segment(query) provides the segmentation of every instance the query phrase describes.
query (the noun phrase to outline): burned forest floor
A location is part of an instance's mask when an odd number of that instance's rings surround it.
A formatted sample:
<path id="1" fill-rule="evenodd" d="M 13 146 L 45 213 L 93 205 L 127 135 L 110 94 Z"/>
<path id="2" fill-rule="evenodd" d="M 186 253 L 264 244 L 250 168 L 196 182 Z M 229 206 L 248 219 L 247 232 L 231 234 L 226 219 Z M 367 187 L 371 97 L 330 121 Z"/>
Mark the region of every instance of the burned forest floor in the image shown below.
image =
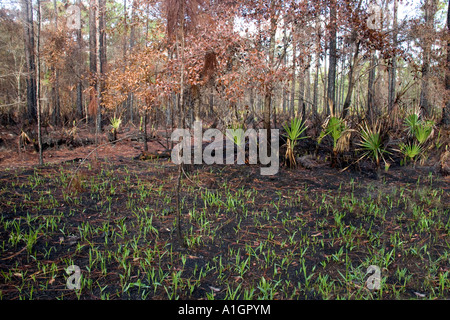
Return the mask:
<path id="1" fill-rule="evenodd" d="M 178 167 L 168 159 L 141 160 L 142 142 L 137 139 L 126 139 L 97 148 L 87 136 L 79 145 L 49 145 L 44 154 L 44 166 L 37 166 L 37 153 L 29 147 L 19 152 L 18 147 L 4 138 L 0 156 L 0 300 L 37 299 L 91 300 L 102 299 L 160 300 L 175 299 L 197 300 L 202 299 L 294 300 L 327 299 L 450 299 L 450 293 L 450 178 L 437 173 L 430 164 L 411 166 L 394 165 L 378 177 L 365 170 L 348 169 L 344 171 L 331 167 L 326 160 L 312 169 L 282 167 L 276 176 L 262 176 L 257 165 L 187 166 L 180 186 L 181 240 L 177 235 L 176 191 Z M 164 140 L 148 142 L 150 150 L 164 150 Z M 66 273 L 68 266 L 77 266 L 79 273 Z M 79 283 L 71 281 L 79 274 Z M 78 290 L 67 285 L 79 284 Z M 375 268 L 380 274 L 367 272 Z M 379 276 L 379 285 L 374 277 Z"/>

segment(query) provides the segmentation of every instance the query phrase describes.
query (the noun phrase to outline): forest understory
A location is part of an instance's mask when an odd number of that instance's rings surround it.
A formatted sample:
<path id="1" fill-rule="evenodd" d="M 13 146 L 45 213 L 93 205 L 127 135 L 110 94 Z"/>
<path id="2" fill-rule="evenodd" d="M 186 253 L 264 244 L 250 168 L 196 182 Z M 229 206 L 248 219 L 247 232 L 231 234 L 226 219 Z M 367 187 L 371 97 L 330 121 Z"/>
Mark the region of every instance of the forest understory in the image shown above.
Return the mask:
<path id="1" fill-rule="evenodd" d="M 332 167 L 325 147 L 320 148 L 313 160 L 294 169 L 282 166 L 276 176 L 261 176 L 257 165 L 186 165 L 181 184 L 181 239 L 177 236 L 176 193 L 177 167 L 169 159 L 142 158 L 142 141 L 137 140 L 138 130 L 128 127 L 118 134 L 119 140 L 135 130 L 135 135 L 112 144 L 103 136 L 103 146 L 94 151 L 93 134 L 79 129 L 75 140 L 87 142 L 84 146 L 54 146 L 46 149 L 44 166 L 36 165 L 38 155 L 31 144 L 19 153 L 15 142 L 2 132 L 0 210 L 0 297 L 7 300 L 26 299 L 193 299 L 277 299 L 285 300 L 308 299 L 448 299 L 450 286 L 449 269 L 449 176 L 439 172 L 439 158 L 432 156 L 423 164 L 409 165 L 393 164 L 378 176 L 371 161 L 346 169 Z M 67 284 L 69 275 L 65 270 L 72 265 L 80 266 L 80 290 L 69 290 Z M 381 274 L 380 289 L 368 290 L 368 266 L 379 266 Z M 163 150 L 165 139 L 149 142 L 148 155 Z M 308 147 L 303 139 L 296 152 Z"/>

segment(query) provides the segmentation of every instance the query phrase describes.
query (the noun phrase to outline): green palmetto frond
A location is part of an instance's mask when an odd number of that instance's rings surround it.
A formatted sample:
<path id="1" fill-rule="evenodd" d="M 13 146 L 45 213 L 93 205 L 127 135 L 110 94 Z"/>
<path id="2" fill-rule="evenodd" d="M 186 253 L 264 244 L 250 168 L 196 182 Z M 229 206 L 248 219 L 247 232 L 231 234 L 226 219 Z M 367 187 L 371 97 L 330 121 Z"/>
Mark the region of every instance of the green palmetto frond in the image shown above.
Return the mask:
<path id="1" fill-rule="evenodd" d="M 410 136 L 415 137 L 420 144 L 425 143 L 431 135 L 433 131 L 434 123 L 433 121 L 426 121 L 420 120 L 418 115 L 415 113 L 408 116 L 405 120 L 405 124 L 407 128 L 407 131 Z"/>
<path id="2" fill-rule="evenodd" d="M 415 136 L 419 143 L 422 144 L 426 142 L 431 135 L 434 126 L 434 122 L 430 121 L 427 121 L 423 123 L 422 122 L 417 125 L 415 131 Z"/>
<path id="3" fill-rule="evenodd" d="M 286 124 L 283 126 L 286 132 L 287 142 L 286 161 L 288 162 L 290 167 L 293 168 L 297 166 L 294 154 L 294 149 L 296 144 L 298 140 L 301 140 L 307 138 L 302 136 L 304 132 L 307 128 L 302 120 L 303 119 L 295 118 L 291 120 L 290 126 Z"/>
<path id="4" fill-rule="evenodd" d="M 390 153 L 386 149 L 383 142 L 381 134 L 381 127 L 378 123 L 371 127 L 365 124 L 365 126 L 361 126 L 361 140 L 359 144 L 363 153 L 361 159 L 366 157 L 371 158 L 375 161 L 379 169 L 381 160 L 385 161 L 384 154 Z"/>
<path id="5" fill-rule="evenodd" d="M 232 125 L 230 129 L 226 130 L 226 134 L 228 138 L 234 142 L 238 147 L 241 147 L 242 146 L 244 142 L 245 134 L 243 128 L 245 127 L 238 125 Z"/>
<path id="6" fill-rule="evenodd" d="M 416 129 L 417 127 L 420 123 L 419 116 L 415 113 L 412 114 L 406 117 L 405 122 L 405 124 L 407 128 L 408 134 L 411 136 L 415 136 Z"/>
<path id="7" fill-rule="evenodd" d="M 119 128 L 122 122 L 121 118 L 117 118 L 115 117 L 111 119 L 110 122 L 112 128 L 117 131 Z"/>
<path id="8" fill-rule="evenodd" d="M 300 140 L 307 138 L 308 137 L 302 137 L 302 135 L 307 128 L 302 120 L 302 119 L 295 118 L 291 120 L 290 127 L 286 124 L 283 126 L 286 131 L 287 135 L 286 136 L 289 140 L 291 144 L 291 148 L 293 149 L 294 148 L 297 141 Z"/>
<path id="9" fill-rule="evenodd" d="M 412 160 L 422 153 L 423 150 L 422 149 L 420 145 L 412 143 L 408 144 L 403 143 L 399 145 L 400 151 L 404 156 L 405 158 L 409 158 L 409 160 Z"/>
<path id="10" fill-rule="evenodd" d="M 329 118 L 324 130 L 321 133 L 319 137 L 319 144 L 320 144 L 324 137 L 328 135 L 332 136 L 333 142 L 333 150 L 337 150 L 338 145 L 338 141 L 346 130 L 346 126 L 344 120 L 333 116 Z"/>

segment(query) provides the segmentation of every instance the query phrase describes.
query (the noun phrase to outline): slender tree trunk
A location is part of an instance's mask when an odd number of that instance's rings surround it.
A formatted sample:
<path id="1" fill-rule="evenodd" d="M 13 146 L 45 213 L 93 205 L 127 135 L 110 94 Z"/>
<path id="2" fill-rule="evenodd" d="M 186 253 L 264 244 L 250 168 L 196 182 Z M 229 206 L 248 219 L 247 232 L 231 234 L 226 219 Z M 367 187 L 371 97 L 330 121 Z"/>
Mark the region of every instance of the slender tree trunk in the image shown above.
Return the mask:
<path id="1" fill-rule="evenodd" d="M 137 1 L 133 0 L 132 3 L 131 21 L 130 32 L 130 44 L 129 42 L 130 51 L 132 51 L 134 47 L 136 42 L 135 37 L 136 12 L 137 6 Z M 129 111 L 130 121 L 132 124 L 134 121 L 134 95 L 131 91 L 128 96 L 128 103 L 127 101 Z"/>
<path id="2" fill-rule="evenodd" d="M 271 115 L 273 86 L 270 80 L 266 84 L 264 102 L 264 106 L 263 119 L 264 127 L 267 131 L 267 138 L 270 143 L 271 139 Z M 275 53 L 275 38 L 277 26 L 277 17 L 271 17 L 270 33 L 269 62 L 269 68 L 273 68 Z"/>
<path id="3" fill-rule="evenodd" d="M 304 69 L 304 65 L 301 65 L 300 67 L 299 76 L 299 80 L 298 99 L 298 110 L 297 114 L 300 115 L 302 115 L 302 110 L 304 103 L 305 83 L 305 74 L 306 70 Z"/>
<path id="4" fill-rule="evenodd" d="M 282 93 L 282 110 L 283 114 L 285 114 L 287 110 L 288 100 L 287 88 L 287 84 L 286 80 L 283 84 Z M 283 42 L 286 47 L 287 39 L 287 25 L 285 22 L 283 30 Z M 283 60 L 283 66 L 286 67 L 287 63 L 287 55 L 284 55 Z"/>
<path id="5" fill-rule="evenodd" d="M 53 125 L 57 126 L 60 122 L 60 107 L 59 86 L 59 70 L 55 67 L 53 67 L 54 81 L 52 88 L 53 108 L 52 119 Z M 54 12 L 54 21 L 55 31 L 59 30 L 58 29 L 58 21 L 57 16 L 58 18 L 57 5 L 56 0 L 53 0 Z"/>
<path id="6" fill-rule="evenodd" d="M 143 125 L 144 127 L 143 126 L 144 146 L 144 151 L 148 151 L 148 137 L 147 132 L 148 118 L 148 114 L 147 105 L 145 109 L 144 107 Z"/>
<path id="7" fill-rule="evenodd" d="M 332 0 L 330 7 L 330 16 L 331 32 L 331 36 L 329 46 L 329 66 L 328 77 L 327 100 L 327 108 L 328 112 L 334 115 L 335 113 L 335 106 L 336 102 L 335 97 L 336 88 L 335 90 L 336 76 L 337 54 L 337 35 L 336 16 L 337 12 L 336 7 L 336 0 Z"/>
<path id="8" fill-rule="evenodd" d="M 346 70 L 346 55 L 344 54 L 342 58 L 343 59 L 342 64 L 341 81 L 340 95 L 338 105 L 339 103 L 339 112 L 341 113 L 344 100 L 345 84 L 345 75 L 344 70 Z"/>
<path id="9" fill-rule="evenodd" d="M 106 65 L 106 54 L 105 31 L 105 0 L 97 0 L 98 7 L 96 23 L 97 39 L 97 102 L 98 100 L 97 107 L 96 129 L 97 135 L 101 134 L 102 130 L 102 93 L 104 88 L 103 79 L 104 74 Z"/>
<path id="10" fill-rule="evenodd" d="M 372 52 L 370 62 L 369 70 L 368 89 L 368 99 L 367 104 L 366 117 L 371 120 L 373 119 L 374 115 L 374 111 L 375 106 L 374 101 L 374 88 L 376 73 L 376 67 L 377 61 L 376 52 Z"/>
<path id="11" fill-rule="evenodd" d="M 325 47 L 324 58 L 324 65 L 322 78 L 323 86 L 323 96 L 322 94 L 323 100 L 322 98 L 323 102 L 322 113 L 330 114 L 330 111 L 328 107 L 327 96 L 328 81 L 327 74 L 327 59 L 328 45 L 327 43 Z"/>
<path id="12" fill-rule="evenodd" d="M 128 23 L 127 4 L 127 0 L 123 0 L 123 8 L 124 6 L 123 13 L 123 21 L 124 26 L 123 37 L 122 50 L 123 68 L 123 72 L 125 72 L 126 68 L 128 41 L 127 35 L 128 31 Z M 123 110 L 127 110 L 129 115 L 129 109 L 128 100 L 129 102 L 128 95 L 124 102 L 123 100 L 122 106 Z M 129 119 L 125 120 L 129 122 Z"/>
<path id="13" fill-rule="evenodd" d="M 101 19 L 102 11 L 101 4 L 102 6 L 101 0 L 96 0 L 97 2 L 96 27 L 96 60 L 97 58 L 96 64 L 97 68 L 96 72 L 97 80 L 96 84 L 97 84 L 96 90 L 97 96 L 96 123 L 95 128 L 96 126 L 96 142 L 99 143 L 99 136 L 101 132 L 101 81 L 102 83 L 101 76 L 102 78 L 101 69 L 101 44 L 102 41 L 101 36 Z"/>
<path id="14" fill-rule="evenodd" d="M 293 48 L 292 67 L 292 76 L 291 89 L 290 110 L 290 117 L 292 118 L 294 117 L 295 103 L 295 99 L 296 79 L 296 67 L 297 67 L 296 63 L 296 59 L 297 51 L 296 52 L 297 47 L 296 36 L 296 31 L 294 25 L 292 28 L 292 44 Z"/>
<path id="15" fill-rule="evenodd" d="M 77 84 L 77 97 L 76 101 L 77 109 L 76 114 L 77 112 L 77 117 L 78 119 L 82 119 L 83 117 L 83 87 L 82 82 L 80 79 Z"/>
<path id="16" fill-rule="evenodd" d="M 447 58 L 446 79 L 446 104 L 444 105 L 442 117 L 442 124 L 446 125 L 446 126 L 450 125 L 450 37 L 450 1 L 449 3 L 447 15 L 447 40 L 447 53 Z"/>
<path id="17" fill-rule="evenodd" d="M 319 81 L 320 59 L 320 54 L 319 56 L 320 48 L 320 25 L 319 16 L 317 15 L 315 23 L 316 35 L 316 44 L 315 57 L 316 61 L 315 66 L 315 73 L 313 85 L 313 116 L 315 117 L 317 116 L 318 108 L 318 89 Z"/>
<path id="18" fill-rule="evenodd" d="M 42 141 L 41 118 L 41 105 L 40 94 L 41 96 L 40 87 L 40 75 L 41 71 L 40 62 L 40 42 L 41 20 L 41 9 L 40 0 L 37 0 L 37 17 L 38 21 L 37 28 L 37 34 L 36 63 L 37 67 L 36 74 L 37 85 L 36 90 L 37 112 L 38 138 L 39 158 L 39 165 L 43 165 L 43 158 Z"/>
<path id="19" fill-rule="evenodd" d="M 337 79 L 339 79 L 338 75 L 336 79 L 337 82 L 336 105 L 335 109 L 336 113 L 340 114 L 341 110 L 341 103 L 343 84 L 343 75 L 345 68 L 345 56 L 343 53 L 340 60 L 341 64 L 341 72 L 340 80 Z"/>
<path id="20" fill-rule="evenodd" d="M 311 96 L 311 89 L 310 72 L 310 68 L 308 67 L 305 73 L 306 80 L 305 83 L 306 88 L 305 97 L 305 103 L 306 105 L 310 104 Z M 310 60 L 310 57 L 309 58 Z"/>
<path id="21" fill-rule="evenodd" d="M 89 116 L 92 120 L 96 116 L 97 106 L 98 101 L 97 100 L 97 43 L 97 26 L 96 22 L 97 10 L 97 0 L 90 0 L 89 11 L 89 45 L 90 85 L 90 89 Z"/>
<path id="22" fill-rule="evenodd" d="M 26 0 L 21 0 L 21 6 L 23 19 L 24 31 L 24 38 L 25 54 L 27 65 L 27 77 L 26 81 L 27 85 L 27 116 L 28 120 L 32 122 L 37 120 L 36 113 L 37 106 L 36 95 L 36 76 L 35 53 L 34 33 L 33 14 L 32 1 Z"/>
<path id="23" fill-rule="evenodd" d="M 185 46 L 184 23 L 184 16 L 185 10 L 184 5 L 184 1 L 181 1 L 182 10 L 181 10 L 183 18 L 181 24 L 181 59 L 180 82 L 180 94 L 178 110 L 180 111 L 182 124 L 182 128 L 185 129 L 186 127 L 186 122 L 185 120 L 186 116 L 184 104 L 184 89 L 185 85 L 184 72 L 185 66 L 184 55 Z M 183 169 L 183 163 L 180 162 L 178 170 L 177 191 L 177 235 L 180 242 L 184 244 L 182 236 L 181 227 L 181 201 L 180 197 L 181 181 Z"/>
<path id="24" fill-rule="evenodd" d="M 396 96 L 396 84 L 397 62 L 397 55 L 394 50 L 393 56 L 391 60 L 391 66 L 389 70 L 389 81 L 388 96 L 389 110 L 392 111 L 394 107 Z M 394 0 L 394 7 L 393 30 L 393 45 L 395 51 L 398 46 L 398 0 Z"/>
<path id="25" fill-rule="evenodd" d="M 83 116 L 83 90 L 82 77 L 83 69 L 82 65 L 84 64 L 83 57 L 83 48 L 82 29 L 80 25 L 80 28 L 76 30 L 77 36 L 77 40 L 78 50 L 77 54 L 78 58 L 77 65 L 77 75 L 78 79 L 77 86 L 77 92 L 76 109 L 77 117 L 82 120 Z M 77 0 L 77 4 L 81 9 L 81 0 Z M 59 92 L 58 94 L 58 101 L 59 99 Z"/>
<path id="26" fill-rule="evenodd" d="M 316 116 L 318 111 L 318 88 L 319 78 L 320 58 L 318 57 L 316 57 L 316 63 L 314 80 L 313 87 L 313 115 Z"/>
<path id="27" fill-rule="evenodd" d="M 352 96 L 355 83 L 354 79 L 354 75 L 355 69 L 357 66 L 358 59 L 359 57 L 360 47 L 360 43 L 359 40 L 356 44 L 356 48 L 355 53 L 353 57 L 353 60 L 350 66 L 349 77 L 349 86 L 345 101 L 343 107 L 342 118 L 345 118 L 348 114 L 351 103 Z"/>
<path id="28" fill-rule="evenodd" d="M 434 31 L 434 18 L 437 8 L 436 0 L 426 0 L 424 5 L 425 17 L 425 27 L 426 33 L 423 40 L 423 57 L 422 72 L 421 87 L 420 102 L 420 106 L 425 113 L 425 115 L 430 116 L 432 111 L 429 100 L 429 80 L 430 66 L 432 38 L 433 38 L 432 32 Z"/>

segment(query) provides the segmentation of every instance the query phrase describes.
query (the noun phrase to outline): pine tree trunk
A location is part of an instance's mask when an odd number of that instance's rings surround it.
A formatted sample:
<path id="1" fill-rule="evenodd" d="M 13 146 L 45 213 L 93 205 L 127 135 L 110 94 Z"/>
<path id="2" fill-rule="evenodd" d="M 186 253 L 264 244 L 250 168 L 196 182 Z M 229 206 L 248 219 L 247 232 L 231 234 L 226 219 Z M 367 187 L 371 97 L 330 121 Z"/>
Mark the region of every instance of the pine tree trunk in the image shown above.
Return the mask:
<path id="1" fill-rule="evenodd" d="M 319 55 L 320 45 L 320 23 L 318 15 L 316 18 L 315 26 L 317 38 L 316 41 L 316 51 L 315 56 L 316 60 L 315 69 L 315 73 L 313 85 L 313 116 L 315 117 L 317 116 L 318 108 L 318 87 L 319 81 L 320 59 Z"/>
<path id="2" fill-rule="evenodd" d="M 437 7 L 436 0 L 426 0 L 424 5 L 425 17 L 425 33 L 423 41 L 423 57 L 421 86 L 420 103 L 420 107 L 424 112 L 426 116 L 431 116 L 432 111 L 429 100 L 429 88 L 430 66 L 431 52 L 432 38 L 433 37 L 432 32 L 434 29 L 434 17 L 436 13 Z"/>
<path id="3" fill-rule="evenodd" d="M 295 103 L 295 98 L 296 78 L 296 58 L 297 50 L 296 52 L 297 47 L 296 36 L 295 31 L 296 31 L 294 27 L 292 27 L 292 44 L 293 48 L 292 67 L 292 76 L 291 89 L 290 110 L 290 117 L 292 118 L 294 117 Z"/>
<path id="4" fill-rule="evenodd" d="M 321 58 L 317 57 L 315 74 L 313 88 L 313 112 L 314 116 L 316 116 L 318 111 L 318 91 L 319 73 L 320 59 Z"/>
<path id="5" fill-rule="evenodd" d="M 297 114 L 300 115 L 302 114 L 302 110 L 304 102 L 305 84 L 305 75 L 306 69 L 305 71 L 303 64 L 300 69 L 299 76 L 299 80 L 298 99 L 298 107 Z"/>
<path id="6" fill-rule="evenodd" d="M 59 72 L 57 68 L 53 67 L 54 78 L 54 82 L 52 87 L 53 109 L 52 119 L 53 125 L 57 126 L 60 122 L 60 106 L 59 85 Z M 54 12 L 54 17 L 55 31 L 57 31 L 58 27 L 57 18 L 58 14 L 57 9 L 57 5 L 56 0 L 53 0 Z"/>
<path id="7" fill-rule="evenodd" d="M 370 120 L 374 119 L 375 106 L 374 101 L 374 88 L 376 73 L 376 67 L 377 59 L 376 54 L 377 53 L 373 52 L 370 61 L 369 73 L 368 84 L 368 96 L 366 117 Z"/>
<path id="8" fill-rule="evenodd" d="M 185 47 L 184 22 L 184 15 L 185 11 L 184 6 L 184 1 L 181 1 L 183 19 L 181 25 L 181 59 L 180 82 L 180 95 L 178 109 L 181 115 L 182 127 L 184 130 L 186 127 L 186 122 L 185 120 L 186 116 L 184 104 L 184 91 L 185 83 L 184 75 L 185 63 L 184 59 L 185 53 L 184 54 Z M 183 163 L 180 163 L 178 168 L 177 193 L 177 235 L 180 242 L 184 245 L 181 229 L 181 206 L 180 202 L 181 194 L 180 196 L 181 186 L 181 181 L 183 169 Z"/>
<path id="9" fill-rule="evenodd" d="M 331 32 L 331 36 L 329 46 L 329 68 L 328 77 L 327 100 L 327 109 L 331 114 L 335 115 L 335 103 L 336 105 L 335 96 L 336 71 L 337 57 L 337 42 L 336 13 L 336 0 L 333 0 L 330 6 L 330 16 Z"/>
<path id="10" fill-rule="evenodd" d="M 135 45 L 135 29 L 136 17 L 137 1 L 133 0 L 132 5 L 131 19 L 130 34 L 130 44 L 129 42 L 130 51 L 132 51 Z M 128 94 L 128 99 L 127 103 L 130 120 L 131 123 L 135 122 L 134 121 L 134 95 L 132 92 Z"/>
<path id="11" fill-rule="evenodd" d="M 389 81 L 388 96 L 389 110 L 392 111 L 394 107 L 396 96 L 396 83 L 397 61 L 397 56 L 395 52 L 394 52 L 393 56 L 391 60 L 391 66 L 389 70 Z M 394 0 L 394 9 L 393 32 L 393 44 L 394 50 L 396 50 L 398 45 L 398 23 L 397 19 L 398 13 L 398 0 Z"/>
<path id="12" fill-rule="evenodd" d="M 144 128 L 143 129 L 144 147 L 144 151 L 148 151 L 148 136 L 147 132 L 148 118 L 148 111 L 146 107 L 144 110 L 143 124 Z"/>
<path id="13" fill-rule="evenodd" d="M 102 130 L 102 92 L 104 88 L 103 82 L 103 78 L 105 70 L 106 58 L 105 28 L 105 0 L 97 0 L 98 7 L 96 23 L 97 43 L 97 94 L 96 129 L 97 135 L 101 134 Z"/>
<path id="14" fill-rule="evenodd" d="M 266 83 L 264 102 L 264 106 L 263 119 L 264 127 L 267 131 L 267 138 L 270 143 L 271 139 L 271 119 L 272 99 L 273 87 L 271 81 Z M 275 38 L 277 26 L 277 19 L 274 17 L 271 18 L 270 32 L 270 36 L 269 59 L 269 68 L 273 68 L 275 53 Z"/>
<path id="15" fill-rule="evenodd" d="M 446 126 L 450 125 L 450 37 L 450 1 L 449 3 L 447 15 L 447 40 L 447 53 L 447 58 L 446 79 L 446 104 L 444 105 L 442 117 L 442 124 L 446 125 Z"/>
<path id="16" fill-rule="evenodd" d="M 32 2 L 28 0 L 21 0 L 21 5 L 24 27 L 24 39 L 25 55 L 27 66 L 27 77 L 26 81 L 27 87 L 27 117 L 29 121 L 33 122 L 37 120 L 36 113 L 37 108 L 36 91 L 36 76 L 35 53 L 34 46 L 35 48 L 34 34 L 33 13 Z"/>
<path id="17" fill-rule="evenodd" d="M 342 118 L 346 118 L 348 114 L 351 103 L 351 101 L 355 84 L 354 74 L 357 64 L 359 56 L 360 48 L 360 43 L 359 40 L 356 44 L 356 49 L 352 60 L 353 60 L 350 66 L 349 77 L 349 86 L 345 101 L 343 107 Z"/>
<path id="18" fill-rule="evenodd" d="M 97 7 L 96 0 L 90 0 L 89 11 L 89 51 L 90 89 L 89 116 L 91 120 L 96 116 L 97 106 L 96 107 L 97 101 L 97 29 L 96 25 Z"/>
<path id="19" fill-rule="evenodd" d="M 283 83 L 282 96 L 282 110 L 283 114 L 286 114 L 288 102 L 288 96 L 286 88 L 287 88 L 287 82 Z M 286 46 L 287 38 L 287 24 L 284 25 L 283 34 L 284 32 L 283 41 L 284 45 Z M 286 67 L 287 63 L 287 55 L 285 54 L 283 58 L 283 66 Z"/>
<path id="20" fill-rule="evenodd" d="M 39 157 L 39 165 L 43 165 L 43 158 L 42 141 L 41 118 L 41 106 L 40 93 L 41 95 L 40 88 L 40 75 L 41 71 L 40 64 L 40 41 L 41 19 L 41 9 L 40 0 L 37 0 L 37 14 L 38 22 L 37 29 L 38 27 L 37 34 L 37 45 L 36 50 L 37 60 L 36 65 L 37 63 L 36 77 L 37 83 L 36 90 L 37 112 L 38 137 Z"/>
<path id="21" fill-rule="evenodd" d="M 80 27 L 77 31 L 78 58 L 77 65 L 77 75 L 78 79 L 77 86 L 76 91 L 77 89 L 76 111 L 78 119 L 82 119 L 83 117 L 83 92 L 82 75 L 83 69 L 82 65 L 84 64 L 82 53 L 83 49 L 82 44 L 83 41 L 82 36 L 82 32 L 81 25 Z M 77 0 L 77 4 L 81 9 L 81 0 Z M 58 101 L 59 99 L 59 92 L 58 94 Z"/>
<path id="22" fill-rule="evenodd" d="M 96 110 L 96 125 L 95 123 L 96 131 L 96 139 L 97 145 L 99 142 L 99 137 L 101 130 L 101 76 L 102 78 L 101 69 L 101 49 L 102 45 L 101 32 L 101 20 L 102 10 L 101 6 L 102 4 L 102 0 L 97 0 L 97 12 L 95 21 L 96 25 L 96 60 L 97 58 L 96 65 L 97 68 L 96 73 L 96 81 L 97 79 L 96 86 L 97 101 Z"/>
<path id="23" fill-rule="evenodd" d="M 327 87 L 328 83 L 327 72 L 328 72 L 327 68 L 327 58 L 326 58 L 328 50 L 328 44 L 325 45 L 324 54 L 324 64 L 322 80 L 323 86 L 323 93 L 322 95 L 323 99 L 322 105 L 323 103 L 322 112 L 323 113 L 329 114 L 330 112 L 327 101 Z"/>

